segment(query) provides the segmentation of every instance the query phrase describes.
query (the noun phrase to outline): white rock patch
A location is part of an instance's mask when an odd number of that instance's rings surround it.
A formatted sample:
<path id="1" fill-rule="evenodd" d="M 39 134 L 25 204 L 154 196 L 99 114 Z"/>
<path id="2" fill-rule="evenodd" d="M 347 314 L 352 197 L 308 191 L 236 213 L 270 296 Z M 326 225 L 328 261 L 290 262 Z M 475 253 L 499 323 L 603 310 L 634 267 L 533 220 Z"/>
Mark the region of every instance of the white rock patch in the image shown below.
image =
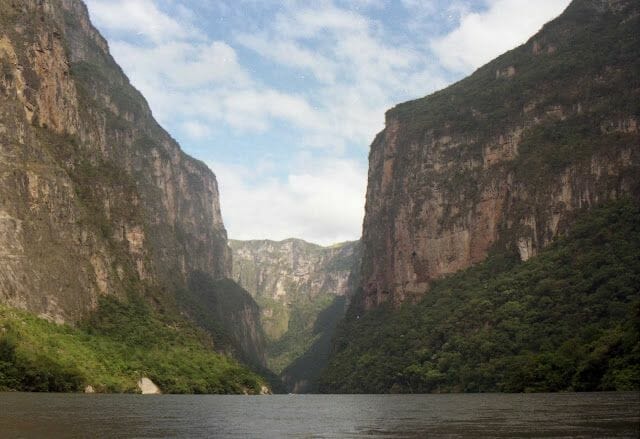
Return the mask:
<path id="1" fill-rule="evenodd" d="M 152 381 L 148 377 L 144 377 L 139 380 L 137 384 L 142 394 L 161 394 L 160 388 Z"/>

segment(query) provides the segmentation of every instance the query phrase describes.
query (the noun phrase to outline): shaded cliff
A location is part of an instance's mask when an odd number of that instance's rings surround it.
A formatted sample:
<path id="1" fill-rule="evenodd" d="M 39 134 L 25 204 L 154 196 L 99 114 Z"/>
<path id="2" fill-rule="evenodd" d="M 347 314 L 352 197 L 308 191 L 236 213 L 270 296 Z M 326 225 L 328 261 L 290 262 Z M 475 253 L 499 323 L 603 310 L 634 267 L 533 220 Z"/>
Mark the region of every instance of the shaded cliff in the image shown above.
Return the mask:
<path id="1" fill-rule="evenodd" d="M 188 289 L 184 291 L 181 300 L 184 308 L 188 310 L 191 318 L 208 331 L 217 335 L 219 340 L 235 357 L 252 366 L 261 367 L 266 365 L 265 348 L 265 338 L 260 322 L 260 309 L 249 293 L 236 283 L 229 279 L 214 280 L 209 276 L 201 272 L 196 272 L 190 277 Z"/>
<path id="2" fill-rule="evenodd" d="M 360 309 L 370 309 L 388 301 L 396 304 L 420 298 L 435 280 L 483 261 L 491 252 L 517 252 L 523 261 L 534 256 L 572 223 L 576 209 L 597 205 L 625 194 L 640 197 L 640 32 L 639 3 L 631 0 L 575 0 L 560 17 L 552 21 L 526 43 L 478 69 L 473 75 L 428 97 L 398 105 L 386 113 L 386 128 L 378 135 L 371 146 L 366 208 L 362 239 L 363 253 L 361 290 L 356 299 Z"/>
<path id="3" fill-rule="evenodd" d="M 332 335 L 337 323 L 342 317 L 345 309 L 346 297 L 352 286 L 352 270 L 359 263 L 360 247 L 358 242 L 350 242 L 324 247 L 297 239 L 290 239 L 278 242 L 266 240 L 246 241 L 229 240 L 233 255 L 233 278 L 253 296 L 260 306 L 261 323 L 267 338 L 267 363 L 274 372 L 281 375 L 288 391 L 299 393 L 315 389 L 315 380 L 326 363 Z"/>
<path id="4" fill-rule="evenodd" d="M 154 119 L 145 99 L 132 85 L 110 55 L 107 44 L 90 22 L 86 6 L 79 0 L 0 1 L 0 302 L 56 321 L 74 324 L 96 310 L 101 296 L 128 300 L 133 295 L 143 295 L 156 311 L 196 319 L 201 304 L 193 304 L 192 298 L 202 296 L 213 284 L 231 275 L 231 254 L 219 206 L 218 184 L 213 173 L 201 162 L 183 153 L 177 143 Z M 208 319 L 218 319 L 218 326 L 235 325 L 234 330 L 212 332 L 216 349 L 239 352 L 239 358 L 261 359 L 262 339 L 257 331 L 259 315 L 255 302 L 247 295 L 233 289 L 224 293 L 234 297 L 218 302 Z M 193 282 L 193 277 L 208 281 Z"/>

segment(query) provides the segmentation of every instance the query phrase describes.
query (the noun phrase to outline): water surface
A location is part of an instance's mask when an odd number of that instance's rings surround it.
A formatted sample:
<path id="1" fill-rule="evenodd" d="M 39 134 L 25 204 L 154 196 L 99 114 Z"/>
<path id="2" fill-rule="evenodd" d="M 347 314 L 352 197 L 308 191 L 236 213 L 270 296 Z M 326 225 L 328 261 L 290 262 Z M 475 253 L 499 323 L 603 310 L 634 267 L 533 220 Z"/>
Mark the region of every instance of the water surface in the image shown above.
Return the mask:
<path id="1" fill-rule="evenodd" d="M 50 394 L 0 393 L 0 437 L 139 437 L 143 438 L 156 437 L 354 438 L 493 437 L 640 437 L 640 392 L 629 393 L 400 395 L 305 395 L 247 396 L 171 396 Z"/>

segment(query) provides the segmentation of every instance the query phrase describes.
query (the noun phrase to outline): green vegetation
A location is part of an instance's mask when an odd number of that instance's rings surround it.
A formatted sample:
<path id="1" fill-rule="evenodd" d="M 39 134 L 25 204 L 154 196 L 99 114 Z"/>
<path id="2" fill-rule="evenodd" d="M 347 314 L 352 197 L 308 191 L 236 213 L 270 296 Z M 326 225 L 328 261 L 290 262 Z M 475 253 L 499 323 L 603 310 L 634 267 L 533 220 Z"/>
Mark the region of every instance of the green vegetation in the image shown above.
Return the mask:
<path id="1" fill-rule="evenodd" d="M 288 239 L 278 242 L 266 240 L 246 241 L 228 241 L 234 253 L 233 277 L 253 295 L 260 309 L 260 323 L 266 339 L 266 362 L 270 370 L 281 378 L 287 390 L 301 393 L 314 391 L 317 377 L 326 364 L 332 336 L 338 322 L 344 316 L 345 298 L 335 296 L 343 282 L 359 259 L 360 251 L 358 242 L 343 242 L 327 248 L 297 239 Z"/>
<path id="2" fill-rule="evenodd" d="M 149 377 L 166 393 L 259 393 L 263 382 L 259 377 L 229 358 L 214 352 L 212 342 L 205 333 L 182 321 L 170 320 L 155 313 L 140 299 L 132 298 L 127 302 L 120 302 L 114 299 L 102 298 L 98 310 L 77 328 L 55 324 L 22 311 L 0 306 L 0 390 L 72 392 L 83 390 L 87 384 L 100 392 L 137 392 L 136 381 L 143 376 Z"/>
<path id="3" fill-rule="evenodd" d="M 314 298 L 302 295 L 297 296 L 290 306 L 287 331 L 276 340 L 269 343 L 267 349 L 268 365 L 270 369 L 279 374 L 307 351 L 323 333 L 317 330 L 316 322 L 320 314 L 325 310 L 330 307 L 336 297 L 326 293 Z"/>
<path id="4" fill-rule="evenodd" d="M 443 163 L 459 164 L 410 176 L 416 186 L 403 188 L 410 193 L 419 193 L 429 198 L 434 190 L 456 210 L 452 214 L 447 207 L 440 221 L 443 228 L 450 228 L 463 221 L 481 201 L 483 190 L 509 178 L 513 187 L 532 189 L 539 205 L 551 202 L 542 198 L 548 193 L 549 182 L 560 178 L 569 167 L 588 176 L 592 159 L 612 158 L 627 148 L 632 151 L 637 150 L 637 133 L 608 132 L 605 127 L 623 120 L 640 117 L 640 74 L 640 39 L 637 30 L 640 25 L 637 2 L 621 2 L 617 13 L 600 11 L 592 2 L 576 1 L 570 4 L 566 12 L 545 26 L 541 32 L 525 44 L 506 53 L 452 86 L 423 98 L 399 104 L 387 113 L 388 119 L 399 121 L 396 155 L 408 161 L 419 160 L 412 149 L 417 145 L 424 145 L 421 153 L 431 152 L 430 142 L 449 135 L 460 144 L 434 147 Z M 514 160 L 491 163 L 489 170 L 481 167 L 486 146 L 496 145 L 498 136 L 511 132 L 523 130 L 517 156 Z M 624 173 L 638 174 L 633 160 L 618 169 L 625 179 L 633 180 Z M 498 74 L 510 69 L 515 73 L 511 76 Z M 402 172 L 401 164 L 395 172 Z"/>
<path id="5" fill-rule="evenodd" d="M 640 390 L 640 209 L 632 201 L 619 201 L 580 215 L 571 231 L 526 263 L 520 263 L 515 256 L 494 254 L 484 263 L 436 282 L 420 303 L 403 305 L 399 310 L 384 306 L 360 316 L 352 308 L 337 332 L 330 362 L 321 379 L 321 392 L 381 393 L 392 392 L 522 392 L 555 391 Z"/>
<path id="6" fill-rule="evenodd" d="M 445 89 L 426 97 L 400 104 L 389 111 L 389 116 L 403 121 L 403 130 L 399 135 L 411 139 L 418 138 L 430 129 L 454 132 L 472 132 L 478 145 L 495 133 L 495 127 L 527 120 L 531 118 L 522 108 L 535 102 L 536 112 L 545 111 L 559 105 L 574 106 L 579 95 L 581 105 L 596 117 L 602 111 L 614 109 L 620 114 L 640 114 L 640 105 L 635 94 L 628 92 L 637 88 L 639 79 L 636 73 L 640 67 L 640 51 L 637 29 L 639 18 L 634 13 L 637 7 L 630 2 L 626 14 L 617 15 L 609 13 L 596 14 L 589 2 L 576 1 L 571 4 L 565 13 L 545 26 L 538 41 L 548 50 L 551 42 L 554 50 L 534 56 L 532 41 L 506 53 L 479 69 L 472 75 Z M 497 78 L 496 72 L 513 66 L 517 74 L 508 78 Z M 620 16 L 631 17 L 621 22 Z"/>
<path id="7" fill-rule="evenodd" d="M 334 296 L 328 306 L 315 315 L 311 327 L 303 329 L 303 334 L 308 334 L 305 340 L 303 351 L 298 357 L 292 359 L 280 374 L 287 389 L 299 392 L 317 392 L 318 380 L 324 368 L 328 363 L 332 337 L 338 324 L 344 316 L 346 297 Z M 302 344 L 298 343 L 293 346 L 299 346 Z"/>
<path id="8" fill-rule="evenodd" d="M 175 296 L 180 308 L 186 310 L 195 323 L 213 335 L 217 347 L 232 354 L 249 365 L 256 366 L 261 364 L 260 351 L 264 342 L 262 334 L 258 325 L 259 319 L 259 309 L 249 293 L 230 279 L 214 280 L 207 274 L 200 272 L 195 272 L 190 277 L 187 290 L 181 291 Z"/>
<path id="9" fill-rule="evenodd" d="M 279 378 L 270 370 L 265 367 L 264 360 L 265 338 L 259 323 L 260 317 L 259 307 L 247 291 L 230 279 L 214 280 L 207 274 L 200 272 L 195 272 L 190 277 L 187 290 L 178 290 L 176 300 L 179 307 L 186 312 L 194 322 L 212 336 L 217 350 L 221 351 L 238 359 L 267 380 L 272 391 L 276 393 L 284 392 Z"/>
<path id="10" fill-rule="evenodd" d="M 280 300 L 267 296 L 258 296 L 254 299 L 262 311 L 260 321 L 268 342 L 277 340 L 287 332 L 290 317 L 290 304 L 286 301 Z"/>

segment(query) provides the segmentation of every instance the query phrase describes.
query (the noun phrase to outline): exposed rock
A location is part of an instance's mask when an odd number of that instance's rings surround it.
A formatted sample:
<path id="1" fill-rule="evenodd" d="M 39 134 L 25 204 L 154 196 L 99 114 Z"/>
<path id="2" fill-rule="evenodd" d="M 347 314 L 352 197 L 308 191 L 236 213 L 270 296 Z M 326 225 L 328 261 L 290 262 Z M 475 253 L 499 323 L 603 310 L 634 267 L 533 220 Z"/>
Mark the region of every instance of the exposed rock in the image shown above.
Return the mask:
<path id="1" fill-rule="evenodd" d="M 177 143 L 156 123 L 144 98 L 135 90 L 109 53 L 107 44 L 90 23 L 86 7 L 80 0 L 30 0 L 0 3 L 0 302 L 73 324 L 96 306 L 100 295 L 125 295 L 132 283 L 141 282 L 153 289 L 175 291 L 186 286 L 190 274 L 199 270 L 217 280 L 231 275 L 231 256 L 219 207 L 218 186 L 214 174 L 202 163 L 184 154 Z"/>
<path id="2" fill-rule="evenodd" d="M 266 240 L 243 241 L 229 240 L 233 255 L 233 279 L 249 292 L 261 304 L 262 321 L 266 334 L 273 340 L 279 339 L 287 330 L 291 306 L 298 297 L 304 296 L 311 300 L 321 295 L 344 296 L 349 290 L 349 277 L 355 260 L 358 256 L 358 244 L 354 241 L 327 247 L 323 247 L 297 239 L 290 239 L 279 242 Z M 280 305 L 284 305 L 284 314 L 281 310 Z"/>
<path id="3" fill-rule="evenodd" d="M 565 12 L 524 45 L 501 56 L 459 83 L 425 98 L 395 106 L 386 114 L 386 128 L 372 142 L 363 235 L 362 294 L 356 296 L 360 307 L 369 309 L 389 300 L 396 304 L 425 295 L 432 281 L 486 259 L 491 250 L 518 253 L 523 261 L 537 254 L 571 223 L 575 212 L 621 196 L 640 197 L 640 142 L 637 119 L 640 85 L 638 81 L 639 14 L 640 2 L 629 0 L 607 1 L 574 1 Z"/>
<path id="4" fill-rule="evenodd" d="M 87 385 L 84 390 L 84 393 L 87 394 L 92 394 L 96 393 L 95 389 L 91 385 Z"/>
<path id="5" fill-rule="evenodd" d="M 262 385 L 264 386 L 261 386 L 260 395 L 271 395 L 272 393 L 270 389 L 266 386 Z"/>
<path id="6" fill-rule="evenodd" d="M 265 339 L 260 322 L 260 309 L 249 293 L 231 279 L 224 279 L 216 281 L 204 273 L 196 272 L 191 275 L 188 284 L 188 289 L 181 294 L 182 307 L 196 323 L 213 334 L 216 342 L 216 349 L 231 354 L 247 364 L 260 368 L 266 366 L 265 347 Z"/>
<path id="7" fill-rule="evenodd" d="M 233 255 L 233 278 L 255 297 L 269 297 L 273 299 L 290 297 L 299 293 L 314 296 L 321 294 L 344 295 L 347 291 L 347 281 L 351 268 L 350 264 L 356 250 L 357 242 L 348 242 L 324 247 L 297 239 L 289 239 L 282 241 L 259 240 L 247 241 L 229 240 Z"/>
<path id="8" fill-rule="evenodd" d="M 143 377 L 136 383 L 142 395 L 158 395 L 162 393 L 160 389 L 153 381 L 146 377 Z"/>

